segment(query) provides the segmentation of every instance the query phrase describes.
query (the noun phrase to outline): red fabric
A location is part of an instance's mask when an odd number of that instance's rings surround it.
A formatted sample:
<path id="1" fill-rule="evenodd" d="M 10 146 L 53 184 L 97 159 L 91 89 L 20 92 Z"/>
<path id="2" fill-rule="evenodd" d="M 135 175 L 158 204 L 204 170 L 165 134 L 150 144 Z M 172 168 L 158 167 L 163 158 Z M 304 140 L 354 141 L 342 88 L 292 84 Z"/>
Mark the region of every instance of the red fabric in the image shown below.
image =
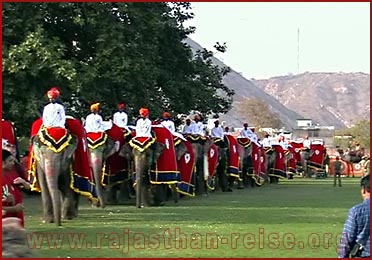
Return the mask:
<path id="1" fill-rule="evenodd" d="M 322 166 L 323 164 L 324 153 L 325 149 L 324 145 L 320 144 L 311 144 L 310 146 L 311 150 L 311 154 L 309 158 L 309 161 L 317 166 Z"/>
<path id="2" fill-rule="evenodd" d="M 88 132 L 87 134 L 86 132 L 87 138 L 88 138 L 93 142 L 94 142 L 102 138 L 104 133 L 102 132 Z"/>
<path id="3" fill-rule="evenodd" d="M 275 170 L 279 170 L 285 172 L 285 159 L 284 150 L 281 145 L 272 145 L 272 147 L 275 151 L 276 155 L 275 157 L 274 168 Z"/>
<path id="4" fill-rule="evenodd" d="M 300 152 L 302 147 L 303 149 L 303 143 L 301 142 L 292 142 L 290 143 L 293 148 L 294 153 L 296 162 L 301 162 L 301 157 Z"/>
<path id="5" fill-rule="evenodd" d="M 179 169 L 180 173 L 180 178 L 181 182 L 187 183 L 188 185 L 192 184 L 192 176 L 195 162 L 195 158 L 192 146 L 190 142 L 188 141 L 183 141 L 187 148 L 187 152 L 182 156 L 178 162 Z"/>
<path id="6" fill-rule="evenodd" d="M 74 172 L 82 177 L 86 178 L 91 182 L 93 182 L 91 172 L 89 160 L 89 154 L 87 146 L 86 133 L 84 128 L 80 121 L 81 120 L 68 118 L 66 121 L 66 126 L 70 131 L 74 135 L 78 138 L 78 142 L 77 147 L 74 154 L 73 167 Z"/>
<path id="7" fill-rule="evenodd" d="M 262 168 L 261 158 L 263 153 L 265 152 L 262 152 L 260 147 L 258 147 L 253 141 L 252 143 L 252 156 L 251 154 L 253 168 L 255 176 L 256 175 L 260 175 L 263 170 L 264 172 L 264 165 Z"/>
<path id="8" fill-rule="evenodd" d="M 8 186 L 8 191 L 14 196 L 15 202 L 14 206 L 15 205 L 23 202 L 22 194 L 19 186 L 13 183 L 14 179 L 18 178 L 19 177 L 18 172 L 17 172 L 15 167 L 13 167 L 12 170 L 6 172 L 2 174 L 2 187 Z M 16 217 L 21 219 L 21 224 L 24 228 L 24 214 L 22 210 L 21 212 L 11 213 L 7 213 L 1 218 L 12 217 Z M 4 202 L 2 202 L 2 206 L 12 206 Z"/>
<path id="9" fill-rule="evenodd" d="M 40 129 L 42 124 L 42 118 L 39 118 L 32 123 L 30 136 L 32 137 L 36 135 Z"/>
<path id="10" fill-rule="evenodd" d="M 171 133 L 167 128 L 163 127 L 152 127 L 152 131 L 153 131 L 156 137 L 156 141 L 160 143 L 165 145 L 165 149 L 162 153 L 157 160 L 156 165 L 156 172 L 178 172 L 176 157 L 173 139 L 173 135 Z"/>
<path id="11" fill-rule="evenodd" d="M 231 173 L 238 174 L 239 170 L 239 161 L 238 142 L 233 135 L 225 135 L 226 140 L 227 138 L 228 148 L 228 173 Z"/>
<path id="12" fill-rule="evenodd" d="M 213 143 L 208 153 L 208 172 L 210 177 L 213 177 L 215 173 L 215 171 L 217 164 L 219 155 L 218 153 L 218 149 L 216 145 L 214 144 Z"/>
<path id="13" fill-rule="evenodd" d="M 119 148 L 119 151 L 116 152 L 106 160 L 106 174 L 112 175 L 124 170 L 128 170 L 127 159 L 126 161 L 123 157 L 119 156 L 120 150 Z M 106 132 L 110 138 L 114 140 L 115 141 L 119 141 L 120 143 L 120 148 L 125 144 L 124 134 L 123 130 L 119 127 L 117 125 L 113 124 L 112 128 L 107 130 Z"/>
<path id="14" fill-rule="evenodd" d="M 15 135 L 13 126 L 11 122 L 7 120 L 2 120 L 2 138 L 7 140 L 9 144 L 16 145 L 16 137 Z"/>
<path id="15" fill-rule="evenodd" d="M 53 138 L 57 143 L 63 138 L 67 135 L 67 130 L 65 128 L 57 127 L 50 127 L 52 128 L 47 128 L 46 133 Z"/>

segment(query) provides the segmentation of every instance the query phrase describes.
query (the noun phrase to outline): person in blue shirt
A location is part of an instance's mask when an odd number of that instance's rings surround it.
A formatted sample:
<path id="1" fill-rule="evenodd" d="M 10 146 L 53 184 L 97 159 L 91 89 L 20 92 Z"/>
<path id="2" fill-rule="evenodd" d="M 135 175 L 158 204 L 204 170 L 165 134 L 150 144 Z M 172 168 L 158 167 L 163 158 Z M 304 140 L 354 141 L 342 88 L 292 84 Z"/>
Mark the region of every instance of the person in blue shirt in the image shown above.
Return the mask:
<path id="1" fill-rule="evenodd" d="M 347 258 L 352 257 L 351 253 L 356 247 L 363 248 L 359 252 L 358 258 L 370 258 L 370 174 L 361 179 L 361 195 L 363 199 L 363 202 L 352 207 L 349 211 L 343 230 L 339 248 L 338 249 L 338 258 Z"/>

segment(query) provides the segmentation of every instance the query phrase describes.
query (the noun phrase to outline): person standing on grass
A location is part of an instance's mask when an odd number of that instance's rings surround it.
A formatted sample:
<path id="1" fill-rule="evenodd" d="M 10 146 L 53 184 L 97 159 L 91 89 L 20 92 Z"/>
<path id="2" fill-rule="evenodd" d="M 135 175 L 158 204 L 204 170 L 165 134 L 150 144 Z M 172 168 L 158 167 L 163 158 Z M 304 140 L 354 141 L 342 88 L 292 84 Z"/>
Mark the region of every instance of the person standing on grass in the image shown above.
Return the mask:
<path id="1" fill-rule="evenodd" d="M 336 158 L 336 161 L 333 162 L 334 174 L 334 185 L 333 185 L 335 188 L 336 184 L 337 178 L 338 180 L 338 184 L 341 188 L 342 184 L 341 186 L 341 172 L 342 164 L 338 155 Z"/>
<path id="2" fill-rule="evenodd" d="M 21 188 L 30 189 L 30 184 L 24 179 L 19 176 L 14 166 L 16 158 L 8 150 L 2 149 L 2 214 L 2 218 L 12 217 L 16 217 L 20 219 L 21 226 L 25 226 L 24 225 L 23 200 L 21 190 Z"/>
<path id="3" fill-rule="evenodd" d="M 363 199 L 363 202 L 354 206 L 350 209 L 344 226 L 340 243 L 338 250 L 338 258 L 370 258 L 370 176 L 368 175 L 361 179 L 361 195 Z"/>

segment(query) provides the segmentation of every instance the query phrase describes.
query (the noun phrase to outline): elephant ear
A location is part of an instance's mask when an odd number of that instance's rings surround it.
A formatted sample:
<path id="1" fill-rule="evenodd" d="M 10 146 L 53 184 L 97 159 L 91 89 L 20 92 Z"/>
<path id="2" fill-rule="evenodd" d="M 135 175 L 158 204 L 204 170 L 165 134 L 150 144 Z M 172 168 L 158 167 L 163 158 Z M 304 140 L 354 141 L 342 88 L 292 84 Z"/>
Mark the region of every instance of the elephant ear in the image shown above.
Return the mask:
<path id="1" fill-rule="evenodd" d="M 207 139 L 204 144 L 203 147 L 203 154 L 207 154 L 211 148 L 213 144 L 213 141 L 211 139 Z"/>
<path id="2" fill-rule="evenodd" d="M 159 143 L 160 142 L 155 142 L 155 151 L 154 156 L 156 161 L 158 157 L 159 159 L 159 157 L 163 152 L 166 148 L 165 144 Z"/>
<path id="3" fill-rule="evenodd" d="M 37 135 L 33 135 L 35 136 L 31 137 L 32 151 L 35 157 L 38 162 L 40 161 L 42 157 L 41 152 L 42 154 L 41 147 L 44 144 L 42 144 L 39 137 Z"/>
<path id="4" fill-rule="evenodd" d="M 65 154 L 66 158 L 71 158 L 75 151 L 77 147 L 78 143 L 78 137 L 77 137 L 74 135 L 72 135 L 72 138 L 70 142 L 70 146 L 69 144 L 66 148 Z"/>
<path id="5" fill-rule="evenodd" d="M 123 157 L 129 160 L 132 160 L 133 159 L 133 155 L 131 145 L 130 147 L 129 143 L 125 143 L 122 147 L 119 152 L 119 156 Z"/>
<path id="6" fill-rule="evenodd" d="M 106 143 L 105 142 L 105 147 L 103 153 L 104 158 L 102 159 L 105 161 L 112 155 L 116 152 L 116 143 L 112 138 L 108 137 Z M 120 146 L 120 143 L 119 144 Z"/>

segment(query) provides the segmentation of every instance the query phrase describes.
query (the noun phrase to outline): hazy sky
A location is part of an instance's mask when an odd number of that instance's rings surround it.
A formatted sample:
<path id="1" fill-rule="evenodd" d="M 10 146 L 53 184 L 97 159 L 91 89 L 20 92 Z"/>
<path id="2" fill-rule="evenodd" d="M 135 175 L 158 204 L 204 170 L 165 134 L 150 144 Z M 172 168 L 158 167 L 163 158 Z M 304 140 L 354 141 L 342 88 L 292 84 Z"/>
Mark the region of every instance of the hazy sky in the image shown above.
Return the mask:
<path id="1" fill-rule="evenodd" d="M 194 19 L 186 24 L 196 26 L 196 32 L 189 37 L 211 51 L 215 42 L 227 42 L 227 52 L 215 55 L 237 72 L 241 72 L 246 78 L 252 78 L 261 79 L 275 76 L 300 73 L 307 71 L 312 72 L 363 72 L 370 73 L 370 3 L 281 3 L 219 2 L 192 2 L 193 11 L 195 15 Z"/>

